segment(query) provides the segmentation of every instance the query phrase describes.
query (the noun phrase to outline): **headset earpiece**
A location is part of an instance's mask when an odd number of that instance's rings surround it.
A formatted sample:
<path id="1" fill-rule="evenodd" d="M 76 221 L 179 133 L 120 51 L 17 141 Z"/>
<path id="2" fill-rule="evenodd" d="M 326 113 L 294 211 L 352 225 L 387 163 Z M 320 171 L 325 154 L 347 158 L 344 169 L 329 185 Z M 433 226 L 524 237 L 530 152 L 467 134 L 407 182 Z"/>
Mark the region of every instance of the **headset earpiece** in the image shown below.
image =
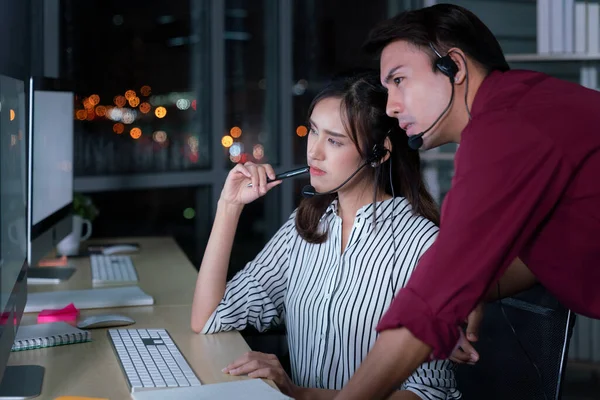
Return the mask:
<path id="1" fill-rule="evenodd" d="M 454 83 L 455 78 L 458 71 L 458 67 L 456 63 L 452 59 L 449 55 L 441 56 L 439 52 L 433 47 L 432 43 L 428 43 L 430 47 L 438 57 L 435 64 L 436 68 L 441 71 L 444 75 L 448 76 L 451 82 Z"/>
<path id="2" fill-rule="evenodd" d="M 388 150 L 383 145 L 379 144 L 375 144 L 369 157 L 367 157 L 366 162 L 367 163 L 371 165 L 371 167 L 376 167 L 380 163 L 382 158 L 387 154 Z"/>
<path id="3" fill-rule="evenodd" d="M 449 55 L 446 55 L 436 61 L 436 66 L 444 75 L 448 76 L 451 81 L 454 82 L 456 75 L 458 71 L 458 67 Z"/>

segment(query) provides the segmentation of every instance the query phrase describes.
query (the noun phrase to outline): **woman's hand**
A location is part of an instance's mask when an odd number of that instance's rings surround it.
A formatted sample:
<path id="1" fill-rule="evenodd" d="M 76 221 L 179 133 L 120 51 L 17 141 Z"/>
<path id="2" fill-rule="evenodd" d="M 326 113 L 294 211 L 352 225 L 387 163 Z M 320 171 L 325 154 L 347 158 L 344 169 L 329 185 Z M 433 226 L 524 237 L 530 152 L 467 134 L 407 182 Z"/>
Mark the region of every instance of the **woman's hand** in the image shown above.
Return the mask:
<path id="1" fill-rule="evenodd" d="M 238 205 L 244 205 L 249 203 L 264 195 L 271 189 L 281 183 L 281 181 L 275 181 L 267 184 L 267 177 L 273 180 L 275 179 L 275 173 L 272 167 L 268 164 L 255 164 L 251 162 L 243 164 L 237 164 L 229 173 L 221 193 L 221 200 L 229 204 Z M 247 187 L 250 182 L 253 187 Z"/>
<path id="2" fill-rule="evenodd" d="M 295 399 L 300 391 L 300 388 L 293 383 L 281 365 L 276 355 L 250 351 L 236 360 L 223 369 L 223 372 L 236 376 L 246 374 L 252 378 L 259 378 L 270 379 L 275 383 L 282 393 Z"/>

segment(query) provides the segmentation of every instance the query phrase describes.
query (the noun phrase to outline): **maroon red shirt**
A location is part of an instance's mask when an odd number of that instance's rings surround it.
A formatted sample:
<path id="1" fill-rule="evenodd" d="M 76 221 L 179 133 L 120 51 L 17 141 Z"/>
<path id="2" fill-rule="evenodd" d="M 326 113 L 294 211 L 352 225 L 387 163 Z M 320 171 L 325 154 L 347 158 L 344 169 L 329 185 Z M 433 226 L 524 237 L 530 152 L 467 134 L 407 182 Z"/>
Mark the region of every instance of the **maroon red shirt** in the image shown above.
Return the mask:
<path id="1" fill-rule="evenodd" d="M 464 130 L 455 160 L 455 174 L 451 188 L 443 204 L 440 230 L 437 240 L 422 257 L 407 286 L 402 289 L 378 325 L 378 331 L 406 326 L 416 337 L 433 347 L 434 358 L 448 358 L 458 339 L 458 326 L 518 255 L 542 284 L 566 306 L 576 312 L 600 319 L 600 93 L 544 74 L 528 71 L 493 72 L 484 81 L 477 92 L 472 108 L 472 119 Z"/>

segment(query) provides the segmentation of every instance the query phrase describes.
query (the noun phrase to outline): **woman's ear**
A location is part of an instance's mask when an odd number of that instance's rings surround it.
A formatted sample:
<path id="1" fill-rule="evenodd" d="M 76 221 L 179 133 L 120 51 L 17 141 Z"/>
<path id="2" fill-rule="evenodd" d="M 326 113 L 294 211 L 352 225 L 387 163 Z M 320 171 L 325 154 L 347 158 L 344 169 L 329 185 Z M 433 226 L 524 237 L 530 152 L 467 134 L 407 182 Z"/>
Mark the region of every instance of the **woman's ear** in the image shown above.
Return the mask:
<path id="1" fill-rule="evenodd" d="M 384 156 L 381 160 L 380 162 L 383 163 L 389 159 L 392 149 L 392 143 L 388 135 L 385 139 L 384 142 L 384 147 L 386 151 Z"/>

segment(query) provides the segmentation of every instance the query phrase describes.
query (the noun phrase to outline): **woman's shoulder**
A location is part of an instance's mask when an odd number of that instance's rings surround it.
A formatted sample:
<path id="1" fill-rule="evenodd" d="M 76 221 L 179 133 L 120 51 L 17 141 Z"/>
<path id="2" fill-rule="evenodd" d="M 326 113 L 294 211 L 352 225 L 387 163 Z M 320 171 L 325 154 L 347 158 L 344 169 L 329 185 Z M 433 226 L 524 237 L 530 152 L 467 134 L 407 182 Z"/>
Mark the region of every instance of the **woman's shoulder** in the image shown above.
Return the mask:
<path id="1" fill-rule="evenodd" d="M 408 228 L 413 227 L 428 232 L 432 230 L 437 232 L 440 228 L 433 221 L 415 212 L 409 201 L 403 197 L 395 197 L 393 203 L 393 213 L 394 223 L 399 224 Z"/>

